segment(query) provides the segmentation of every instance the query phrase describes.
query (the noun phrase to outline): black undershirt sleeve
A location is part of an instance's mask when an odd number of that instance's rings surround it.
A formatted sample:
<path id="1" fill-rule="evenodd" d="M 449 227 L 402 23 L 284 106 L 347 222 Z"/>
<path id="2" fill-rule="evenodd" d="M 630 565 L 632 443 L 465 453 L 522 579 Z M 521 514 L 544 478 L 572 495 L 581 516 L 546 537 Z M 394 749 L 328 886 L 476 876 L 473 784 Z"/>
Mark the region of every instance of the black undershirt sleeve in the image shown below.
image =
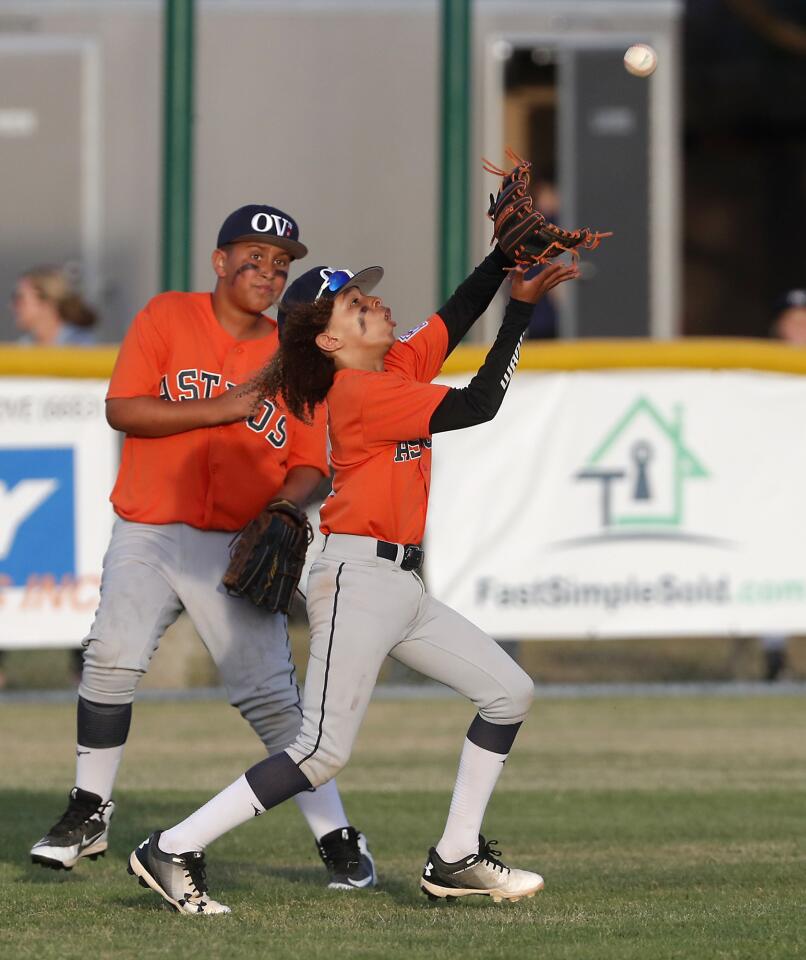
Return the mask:
<path id="1" fill-rule="evenodd" d="M 449 341 L 446 356 L 458 345 L 478 318 L 485 312 L 513 264 L 497 245 L 485 259 L 459 286 L 448 300 L 437 312 L 447 328 Z"/>
<path id="2" fill-rule="evenodd" d="M 499 332 L 482 365 L 467 387 L 450 389 L 432 414 L 429 425 L 431 434 L 463 428 L 491 420 L 499 410 L 518 360 L 520 345 L 534 308 L 533 304 L 510 299 Z"/>

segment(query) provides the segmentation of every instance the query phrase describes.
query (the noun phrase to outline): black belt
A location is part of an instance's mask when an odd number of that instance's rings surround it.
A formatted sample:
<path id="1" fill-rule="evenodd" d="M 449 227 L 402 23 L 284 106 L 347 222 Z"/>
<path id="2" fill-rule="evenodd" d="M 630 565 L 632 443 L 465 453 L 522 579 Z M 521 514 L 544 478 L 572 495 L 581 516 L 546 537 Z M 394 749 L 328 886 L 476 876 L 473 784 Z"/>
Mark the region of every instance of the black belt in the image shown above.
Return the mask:
<path id="1" fill-rule="evenodd" d="M 400 565 L 402 570 L 419 570 L 423 563 L 424 557 L 424 551 L 419 545 L 413 544 L 404 545 L 403 559 Z M 376 551 L 377 556 L 389 560 L 396 561 L 398 553 L 398 545 L 394 543 L 378 540 Z"/>

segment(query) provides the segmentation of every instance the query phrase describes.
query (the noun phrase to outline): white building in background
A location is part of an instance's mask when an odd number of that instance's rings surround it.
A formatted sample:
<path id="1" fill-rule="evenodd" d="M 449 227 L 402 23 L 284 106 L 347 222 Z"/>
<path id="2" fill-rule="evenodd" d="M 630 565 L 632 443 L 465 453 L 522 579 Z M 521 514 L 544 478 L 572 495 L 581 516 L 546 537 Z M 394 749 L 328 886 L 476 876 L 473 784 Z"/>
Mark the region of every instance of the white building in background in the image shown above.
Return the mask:
<path id="1" fill-rule="evenodd" d="M 219 224 L 232 209 L 248 201 L 271 202 L 297 216 L 314 262 L 383 263 L 388 269 L 383 292 L 404 322 L 425 317 L 437 304 L 440 115 L 439 3 L 435 0 L 199 0 L 197 29 L 193 283 L 202 290 L 211 284 L 209 257 Z M 472 112 L 471 260 L 483 257 L 489 238 L 486 196 L 496 185 L 480 168 L 481 155 L 501 162 L 505 137 L 518 137 L 518 114 L 506 89 L 506 61 L 519 50 L 530 49 L 556 63 L 557 164 L 564 225 L 614 229 L 617 237 L 592 257 L 589 277 L 562 315 L 566 335 L 675 334 L 679 314 L 678 24 L 683 4 L 677 0 L 476 0 L 474 26 Z M 103 339 L 118 340 L 135 311 L 158 290 L 160 253 L 162 5 L 158 0 L 0 0 L 0 202 L 4 227 L 0 241 L 0 292 L 10 290 L 16 274 L 35 263 L 70 260 L 82 263 L 87 293 L 101 309 Z M 649 83 L 623 74 L 621 53 L 634 39 L 649 41 L 660 53 L 660 66 Z M 11 317 L 2 316 L 0 338 L 14 338 Z M 496 311 L 490 311 L 485 333 L 494 329 Z"/>

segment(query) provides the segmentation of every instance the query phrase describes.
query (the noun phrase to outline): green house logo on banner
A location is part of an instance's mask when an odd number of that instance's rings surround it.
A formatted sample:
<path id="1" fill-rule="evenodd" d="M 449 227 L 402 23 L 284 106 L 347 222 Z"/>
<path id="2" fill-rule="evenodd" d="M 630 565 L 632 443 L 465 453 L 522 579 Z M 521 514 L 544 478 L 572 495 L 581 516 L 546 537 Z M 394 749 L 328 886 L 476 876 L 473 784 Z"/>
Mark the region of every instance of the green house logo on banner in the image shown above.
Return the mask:
<path id="1" fill-rule="evenodd" d="M 639 397 L 615 424 L 575 476 L 578 481 L 592 481 L 599 484 L 601 526 L 608 531 L 634 532 L 678 528 L 683 525 L 686 488 L 689 481 L 707 478 L 709 474 L 699 458 L 684 442 L 683 405 L 675 405 L 669 420 L 645 397 Z"/>

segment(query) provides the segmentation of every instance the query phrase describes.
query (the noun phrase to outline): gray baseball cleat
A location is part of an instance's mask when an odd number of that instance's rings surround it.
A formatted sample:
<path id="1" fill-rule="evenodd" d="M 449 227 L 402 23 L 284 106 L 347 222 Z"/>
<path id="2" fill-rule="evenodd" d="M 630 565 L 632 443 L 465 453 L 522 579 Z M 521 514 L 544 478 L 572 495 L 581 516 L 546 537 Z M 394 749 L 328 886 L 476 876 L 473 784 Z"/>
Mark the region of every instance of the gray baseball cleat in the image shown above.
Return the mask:
<path id="1" fill-rule="evenodd" d="M 87 857 L 93 860 L 104 855 L 108 845 L 109 822 L 114 811 L 113 801 L 102 802 L 99 795 L 75 787 L 71 790 L 68 806 L 61 818 L 30 850 L 31 861 L 47 868 L 71 870 L 80 859 Z"/>
<path id="2" fill-rule="evenodd" d="M 378 881 L 373 858 L 369 850 L 365 836 L 353 827 L 349 826 L 331 832 L 323 836 L 317 843 L 317 849 L 328 871 L 328 888 L 333 889 L 349 890 L 374 887 Z"/>
<path id="3" fill-rule="evenodd" d="M 209 898 L 207 887 L 205 858 L 203 851 L 193 851 L 181 854 L 164 853 L 157 844 L 162 831 L 156 831 L 131 853 L 127 870 L 129 874 L 137 877 L 140 884 L 155 891 L 177 912 L 189 914 L 227 914 L 231 912 L 229 907 Z"/>
<path id="4" fill-rule="evenodd" d="M 420 883 L 421 888 L 431 901 L 448 900 L 464 896 L 479 895 L 489 896 L 496 903 L 506 900 L 514 902 L 531 897 L 544 888 L 544 880 L 539 874 L 510 868 L 497 859 L 502 854 L 492 846 L 499 841 L 486 842 L 480 835 L 479 852 L 454 863 L 447 863 L 441 859 L 434 848 L 430 850 Z"/>

